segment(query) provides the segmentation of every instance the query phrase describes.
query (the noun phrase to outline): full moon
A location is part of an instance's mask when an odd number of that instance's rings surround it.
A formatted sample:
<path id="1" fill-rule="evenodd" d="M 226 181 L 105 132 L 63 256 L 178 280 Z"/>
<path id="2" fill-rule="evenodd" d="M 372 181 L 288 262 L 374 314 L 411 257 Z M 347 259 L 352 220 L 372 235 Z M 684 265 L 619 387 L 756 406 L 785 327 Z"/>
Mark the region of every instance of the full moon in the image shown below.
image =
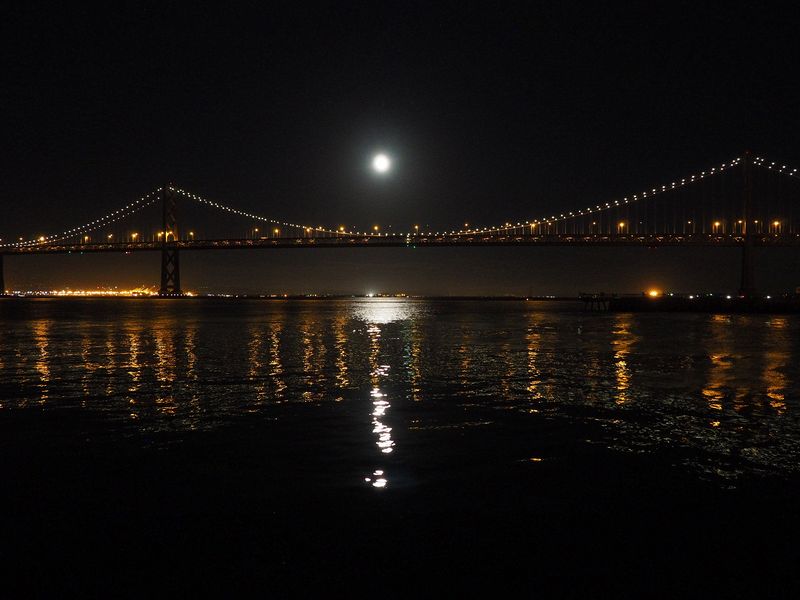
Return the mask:
<path id="1" fill-rule="evenodd" d="M 372 163 L 372 167 L 376 172 L 380 173 L 384 173 L 388 171 L 391 165 L 391 161 L 387 155 L 381 153 L 374 156 Z"/>

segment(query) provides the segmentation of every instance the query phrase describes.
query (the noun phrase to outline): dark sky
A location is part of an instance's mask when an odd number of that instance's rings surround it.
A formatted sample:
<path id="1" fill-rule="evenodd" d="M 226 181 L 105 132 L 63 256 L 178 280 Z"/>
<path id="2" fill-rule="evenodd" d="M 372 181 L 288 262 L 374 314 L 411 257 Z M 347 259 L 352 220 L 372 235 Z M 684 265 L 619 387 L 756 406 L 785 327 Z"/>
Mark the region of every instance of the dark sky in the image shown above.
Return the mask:
<path id="1" fill-rule="evenodd" d="M 797 36 L 800 20 L 786 5 L 751 2 L 587 3 L 569 2 L 269 2 L 233 7 L 140 2 L 101 9 L 6 3 L 0 30 L 2 53 L 2 216 L 0 238 L 47 234 L 85 222 L 170 181 L 208 197 L 282 220 L 366 228 L 375 223 L 405 230 L 415 222 L 443 228 L 521 220 L 615 198 L 733 158 L 748 148 L 794 165 L 800 164 Z M 562 293 L 593 290 L 636 291 L 651 285 L 680 289 L 736 289 L 737 254 L 720 250 L 554 249 L 353 250 L 183 254 L 184 287 L 197 290 L 289 292 Z M 7 284 L 15 288 L 157 283 L 159 256 L 10 257 L 5 259 Z M 760 257 L 760 286 L 775 289 L 800 285 L 800 263 L 791 252 L 774 251 Z M 397 163 L 390 177 L 376 178 L 366 166 L 377 149 L 389 152 Z"/>

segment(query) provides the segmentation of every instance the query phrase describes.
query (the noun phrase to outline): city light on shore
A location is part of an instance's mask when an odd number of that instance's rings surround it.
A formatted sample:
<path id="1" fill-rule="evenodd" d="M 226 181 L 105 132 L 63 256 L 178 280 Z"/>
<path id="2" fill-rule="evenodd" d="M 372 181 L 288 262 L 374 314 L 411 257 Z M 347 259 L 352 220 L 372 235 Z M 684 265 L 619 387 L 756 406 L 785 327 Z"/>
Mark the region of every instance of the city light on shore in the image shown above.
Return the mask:
<path id="1" fill-rule="evenodd" d="M 10 291 L 8 295 L 20 297 L 155 297 L 159 295 L 158 289 L 147 287 L 139 287 L 130 289 L 70 289 L 48 290 L 27 290 L 23 291 L 17 290 Z M 196 296 L 195 292 L 184 292 L 183 295 L 190 297 Z"/>

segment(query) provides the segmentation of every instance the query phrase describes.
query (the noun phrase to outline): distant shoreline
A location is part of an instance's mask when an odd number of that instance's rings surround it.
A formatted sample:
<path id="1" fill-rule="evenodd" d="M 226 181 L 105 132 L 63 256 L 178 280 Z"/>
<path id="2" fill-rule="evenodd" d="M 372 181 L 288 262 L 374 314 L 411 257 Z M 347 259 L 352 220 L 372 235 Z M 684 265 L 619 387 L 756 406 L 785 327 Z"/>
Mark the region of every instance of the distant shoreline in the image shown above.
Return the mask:
<path id="1" fill-rule="evenodd" d="M 384 295 L 279 295 L 257 294 L 214 294 L 168 297 L 153 295 L 132 295 L 84 294 L 78 295 L 20 294 L 0 294 L 0 300 L 14 301 L 39 300 L 107 300 L 140 301 L 155 300 L 170 301 L 287 301 L 320 302 L 346 300 L 394 300 L 452 302 L 506 302 L 569 303 L 582 306 L 582 311 L 589 313 L 664 313 L 749 314 L 757 313 L 800 314 L 800 296 L 793 294 L 747 298 L 723 294 L 682 295 L 678 294 L 661 294 L 655 297 L 643 294 L 582 294 L 578 296 L 526 296 L 504 295 L 500 296 Z"/>

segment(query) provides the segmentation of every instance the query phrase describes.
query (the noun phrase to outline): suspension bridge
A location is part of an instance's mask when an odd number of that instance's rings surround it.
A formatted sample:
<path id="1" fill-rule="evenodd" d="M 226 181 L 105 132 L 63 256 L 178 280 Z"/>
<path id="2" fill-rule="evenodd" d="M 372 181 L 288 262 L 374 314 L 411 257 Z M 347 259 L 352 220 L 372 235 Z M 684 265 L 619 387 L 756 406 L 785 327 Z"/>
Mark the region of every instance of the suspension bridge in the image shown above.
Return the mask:
<path id="1" fill-rule="evenodd" d="M 741 157 L 625 197 L 520 222 L 507 222 L 487 227 L 432 230 L 415 225 L 403 232 L 355 231 L 345 226 L 327 227 L 285 222 L 208 199 L 171 184 L 164 186 L 103 216 L 61 232 L 0 242 L 0 291 L 7 290 L 3 275 L 3 257 L 40 254 L 161 252 L 160 296 L 181 297 L 180 252 L 206 250 L 261 249 L 480 246 L 611 246 L 636 247 L 683 246 L 742 248 L 740 296 L 755 295 L 753 252 L 754 247 L 800 246 L 800 174 L 797 169 L 747 152 Z M 188 206 L 200 207 L 240 222 L 235 226 L 228 225 L 228 233 L 201 234 L 189 226 L 179 228 L 178 213 L 179 199 L 182 212 Z M 242 236 L 242 222 L 249 224 Z"/>

